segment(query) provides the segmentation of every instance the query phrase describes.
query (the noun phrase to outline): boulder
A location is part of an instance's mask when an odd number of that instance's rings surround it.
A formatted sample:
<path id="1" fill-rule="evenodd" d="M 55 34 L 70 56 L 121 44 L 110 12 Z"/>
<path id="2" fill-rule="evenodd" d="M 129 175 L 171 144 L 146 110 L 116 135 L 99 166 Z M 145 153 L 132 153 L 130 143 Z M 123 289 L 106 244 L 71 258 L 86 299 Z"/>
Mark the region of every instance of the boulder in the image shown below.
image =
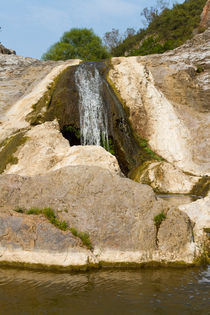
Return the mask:
<path id="1" fill-rule="evenodd" d="M 9 213 L 0 213 L 0 236 L 1 240 L 0 245 L 0 263 L 5 262 L 15 265 L 35 265 L 48 267 L 51 266 L 57 267 L 80 266 L 86 265 L 87 261 L 87 257 L 93 256 L 91 252 L 84 247 L 80 239 L 73 236 L 71 232 L 69 231 L 64 232 L 58 229 L 51 224 L 42 216 L 27 216 L 19 214 L 11 210 Z"/>
<path id="2" fill-rule="evenodd" d="M 73 166 L 63 168 L 49 173 L 42 176 L 24 177 L 17 175 L 9 175 L 5 174 L 0 176 L 0 201 L 2 213 L 19 207 L 28 209 L 32 207 L 40 208 L 49 207 L 55 209 L 57 215 L 60 220 L 65 220 L 71 228 L 79 232 L 85 232 L 89 234 L 95 263 L 147 263 L 152 261 L 161 262 L 174 262 L 182 260 L 188 263 L 192 263 L 194 259 L 194 250 L 192 237 L 189 237 L 190 232 L 189 227 L 189 220 L 186 220 L 186 215 L 179 214 L 179 218 L 184 217 L 184 219 L 179 239 L 176 235 L 178 227 L 178 220 L 176 224 L 177 228 L 170 232 L 172 228 L 170 224 L 167 224 L 168 234 L 171 234 L 171 238 L 176 245 L 178 255 L 169 252 L 161 247 L 161 252 L 157 245 L 157 229 L 154 223 L 154 217 L 163 211 L 167 214 L 168 208 L 164 201 L 157 200 L 152 188 L 118 176 L 102 168 L 90 166 Z M 14 243 L 16 243 L 19 232 L 15 226 Z M 189 250 L 185 258 L 183 252 L 188 246 Z M 0 246 L 7 247 L 3 242 Z M 72 252 L 72 246 L 70 245 L 69 251 Z M 4 254 L 0 260 L 5 260 Z M 53 243 L 54 236 L 52 235 L 51 239 Z M 32 258 L 31 263 L 35 263 Z M 33 247 L 30 251 L 34 252 Z M 174 219 L 172 223 L 174 226 Z"/>
<path id="3" fill-rule="evenodd" d="M 198 255 L 204 252 L 205 247 L 206 248 L 210 249 L 210 242 L 209 236 L 210 230 L 210 194 L 204 198 L 188 204 L 182 205 L 178 207 L 182 212 L 186 213 L 192 222 L 193 222 L 194 226 L 193 230 L 194 240 L 196 244 L 196 254 Z M 210 256 L 210 250 L 209 251 L 209 258 Z"/>
<path id="4" fill-rule="evenodd" d="M 195 185 L 199 180 L 200 178 L 195 176 L 191 176 L 184 173 L 182 171 L 171 164 L 164 161 L 160 162 L 156 162 L 146 162 L 135 170 L 131 178 L 138 182 L 150 185 L 156 192 L 161 193 L 184 194 L 190 193 Z"/>
<path id="5" fill-rule="evenodd" d="M 59 130 L 58 122 L 55 120 L 52 122 L 46 122 L 40 125 L 35 126 L 27 132 L 25 134 L 27 141 L 19 147 L 17 151 L 14 155 L 17 159 L 17 164 L 9 164 L 4 172 L 8 174 L 17 174 L 25 176 L 29 176 L 40 175 L 66 166 L 79 165 L 93 165 L 108 169 L 111 173 L 121 174 L 121 172 L 117 161 L 115 157 L 100 146 L 76 146 L 70 147 L 68 140 L 64 138 Z"/>

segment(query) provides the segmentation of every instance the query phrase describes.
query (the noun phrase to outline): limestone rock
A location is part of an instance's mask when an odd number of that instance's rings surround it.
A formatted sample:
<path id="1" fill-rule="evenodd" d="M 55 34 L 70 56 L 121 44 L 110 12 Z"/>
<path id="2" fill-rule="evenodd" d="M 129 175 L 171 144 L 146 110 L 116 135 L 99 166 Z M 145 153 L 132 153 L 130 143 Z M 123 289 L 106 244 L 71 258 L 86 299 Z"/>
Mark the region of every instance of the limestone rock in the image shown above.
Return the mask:
<path id="1" fill-rule="evenodd" d="M 167 253 L 163 247 L 160 252 L 156 245 L 156 228 L 153 221 L 154 217 L 162 211 L 167 212 L 167 207 L 163 201 L 157 201 L 155 195 L 149 186 L 136 183 L 128 179 L 117 176 L 104 169 L 90 166 L 74 166 L 60 169 L 43 176 L 23 177 L 16 175 L 0 175 L 0 202 L 2 211 L 5 209 L 13 209 L 17 207 L 27 208 L 34 207 L 42 208 L 49 207 L 56 209 L 57 214 L 61 220 L 65 220 L 70 226 L 75 228 L 78 232 L 88 232 L 93 248 L 93 254 L 96 262 L 104 261 L 113 263 L 122 262 L 127 262 L 143 263 L 151 261 L 176 261 L 183 260 L 189 263 L 193 261 L 194 257 L 194 250 L 190 240 L 188 245 L 191 250 L 185 258 L 183 256 L 183 251 L 187 246 L 186 242 L 190 239 L 188 234 L 183 234 L 183 241 L 178 240 L 175 233 L 175 239 L 173 245 L 176 243 L 178 255 L 172 257 L 171 253 Z M 186 220 L 187 227 L 190 223 Z M 170 223 L 167 228 L 171 229 Z M 185 231 L 189 230 L 186 226 Z M 173 239 L 173 232 L 171 236 Z"/>
<path id="2" fill-rule="evenodd" d="M 191 176 L 184 174 L 181 170 L 166 162 L 146 162 L 144 165 L 139 167 L 134 173 L 132 178 L 136 181 L 141 183 L 150 185 L 156 192 L 163 193 L 173 193 L 177 194 L 181 193 L 186 194 L 190 192 L 195 184 L 199 179 L 199 177 Z"/>
<path id="3" fill-rule="evenodd" d="M 160 228 L 157 235 L 158 241 L 158 246 L 163 255 L 167 252 L 167 255 L 171 257 L 172 262 L 178 255 L 183 261 L 192 259 L 192 247 L 194 250 L 195 246 L 193 239 L 193 231 L 191 222 L 188 216 L 182 212 L 175 209 L 172 209 L 167 212 L 167 216 L 165 220 L 161 223 Z"/>
<path id="4" fill-rule="evenodd" d="M 134 130 L 139 136 L 148 140 L 152 149 L 166 160 L 182 170 L 198 176 L 207 175 L 210 171 L 209 159 L 208 155 L 209 149 L 209 129 L 210 79 L 209 72 L 210 60 L 209 56 L 210 52 L 210 28 L 203 33 L 195 36 L 194 38 L 175 50 L 167 52 L 161 55 L 153 55 L 141 57 L 128 57 L 112 58 L 113 69 L 109 72 L 109 77 L 126 105 L 130 111 L 129 118 Z"/>
<path id="5" fill-rule="evenodd" d="M 14 55 L 6 55 L 0 54 L 0 142 L 4 140 L 7 137 L 21 129 L 28 128 L 29 124 L 26 120 L 27 115 L 32 111 L 32 106 L 36 104 L 41 99 L 55 79 L 63 70 L 70 66 L 79 64 L 80 60 L 76 59 L 72 60 L 57 62 L 54 61 L 44 62 L 31 58 L 27 58 Z"/>
<path id="6" fill-rule="evenodd" d="M 52 122 L 46 122 L 40 125 L 35 126 L 25 134 L 27 140 L 18 150 L 15 154 L 18 160 L 18 163 L 13 165 L 8 165 L 4 173 L 11 174 L 17 174 L 25 176 L 31 176 L 43 174 L 66 166 L 79 165 L 93 165 L 108 169 L 110 172 L 120 174 L 121 172 L 116 158 L 111 154 L 101 147 L 97 146 L 76 146 L 70 147 L 68 140 L 65 139 L 60 132 L 58 123 L 56 120 Z"/>
<path id="7" fill-rule="evenodd" d="M 15 264 L 29 264 L 51 266 L 58 266 L 62 267 L 71 266 L 86 265 L 88 256 L 91 262 L 91 252 L 85 248 L 79 238 L 77 238 L 69 231 L 64 232 L 58 229 L 51 224 L 44 218 L 40 216 L 34 216 L 36 215 L 29 216 L 18 214 L 12 210 L 8 213 L 0 213 L 0 262 L 5 261 Z"/>
<path id="8" fill-rule="evenodd" d="M 16 52 L 14 50 L 6 48 L 0 43 L 0 54 L 8 54 L 8 55 L 12 54 L 16 55 Z"/>
<path id="9" fill-rule="evenodd" d="M 206 4 L 201 15 L 201 19 L 200 26 L 206 28 L 206 27 L 210 27 L 210 0 L 207 0 Z"/>
<path id="10" fill-rule="evenodd" d="M 192 203 L 179 206 L 179 209 L 188 215 L 191 220 L 194 224 L 194 238 L 196 243 L 197 249 L 197 254 L 199 253 L 203 253 L 204 248 L 204 244 L 208 241 L 208 237 L 206 231 L 205 233 L 205 228 L 208 229 L 210 228 L 210 193 L 208 196 L 203 199 L 200 199 Z"/>

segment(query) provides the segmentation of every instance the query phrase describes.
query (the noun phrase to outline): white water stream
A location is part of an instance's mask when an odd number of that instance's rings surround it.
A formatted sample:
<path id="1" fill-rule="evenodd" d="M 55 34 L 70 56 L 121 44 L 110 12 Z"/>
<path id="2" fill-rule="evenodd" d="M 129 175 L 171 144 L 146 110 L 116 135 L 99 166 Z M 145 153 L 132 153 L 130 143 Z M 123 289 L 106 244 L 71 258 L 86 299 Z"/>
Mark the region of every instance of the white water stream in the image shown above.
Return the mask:
<path id="1" fill-rule="evenodd" d="M 80 126 L 81 140 L 81 145 L 100 145 L 108 149 L 108 121 L 107 112 L 103 102 L 102 96 L 103 82 L 97 69 L 94 64 L 85 64 L 85 63 L 77 67 L 75 74 L 75 81 L 78 89 L 79 95 Z"/>

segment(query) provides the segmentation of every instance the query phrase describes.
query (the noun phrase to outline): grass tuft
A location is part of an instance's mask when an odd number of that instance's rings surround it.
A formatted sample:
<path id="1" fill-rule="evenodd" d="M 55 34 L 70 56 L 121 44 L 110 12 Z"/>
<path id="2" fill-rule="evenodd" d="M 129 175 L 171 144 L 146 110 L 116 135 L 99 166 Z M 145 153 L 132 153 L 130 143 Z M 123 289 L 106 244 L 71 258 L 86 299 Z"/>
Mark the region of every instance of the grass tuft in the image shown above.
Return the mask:
<path id="1" fill-rule="evenodd" d="M 47 218 L 49 222 L 59 229 L 63 231 L 65 231 L 69 230 L 74 236 L 79 238 L 86 247 L 91 250 L 93 248 L 90 241 L 89 234 L 85 232 L 79 232 L 74 228 L 69 228 L 69 227 L 66 221 L 61 221 L 57 218 L 53 209 L 49 208 L 40 209 L 38 208 L 31 208 L 28 210 L 26 210 L 22 208 L 16 208 L 15 211 L 19 213 L 24 213 L 30 215 L 38 215 L 42 214 L 43 215 Z"/>
<path id="2" fill-rule="evenodd" d="M 162 221 L 166 219 L 166 215 L 162 212 L 161 213 L 155 216 L 153 220 L 154 220 L 154 224 L 155 224 L 157 228 L 159 228 L 162 222 Z"/>

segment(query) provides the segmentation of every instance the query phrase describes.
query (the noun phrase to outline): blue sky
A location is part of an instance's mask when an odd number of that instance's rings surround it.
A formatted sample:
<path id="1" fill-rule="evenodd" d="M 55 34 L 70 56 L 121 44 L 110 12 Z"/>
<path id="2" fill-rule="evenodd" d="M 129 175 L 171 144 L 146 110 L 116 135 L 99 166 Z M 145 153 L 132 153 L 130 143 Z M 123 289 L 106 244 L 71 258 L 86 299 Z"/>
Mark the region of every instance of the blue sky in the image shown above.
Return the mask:
<path id="1" fill-rule="evenodd" d="M 154 6 L 157 0 L 0 0 L 0 25 L 3 29 L 0 33 L 0 41 L 3 45 L 16 51 L 18 55 L 37 58 L 39 59 L 44 52 L 62 36 L 63 32 L 67 31 L 73 27 L 84 27 L 93 29 L 96 34 L 102 37 L 105 32 L 109 31 L 113 28 L 117 28 L 123 33 L 127 27 L 132 27 L 136 29 L 143 27 L 142 20 L 140 14 L 144 7 Z M 185 0 L 175 0 L 179 3 L 183 3 Z"/>

